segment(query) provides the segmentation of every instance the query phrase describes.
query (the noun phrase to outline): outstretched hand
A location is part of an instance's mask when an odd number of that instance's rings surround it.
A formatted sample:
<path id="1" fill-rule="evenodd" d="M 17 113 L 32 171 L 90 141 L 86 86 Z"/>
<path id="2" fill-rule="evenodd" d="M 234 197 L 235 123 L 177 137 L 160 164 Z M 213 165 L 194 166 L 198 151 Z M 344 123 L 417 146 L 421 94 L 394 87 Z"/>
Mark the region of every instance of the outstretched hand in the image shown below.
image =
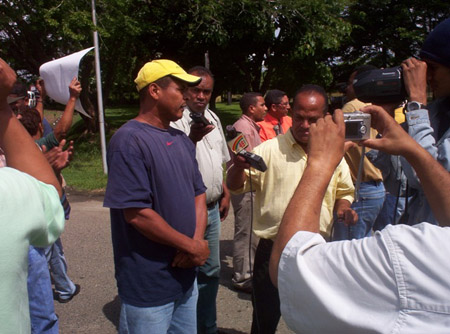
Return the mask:
<path id="1" fill-rule="evenodd" d="M 80 95 L 82 90 L 81 85 L 81 84 L 77 79 L 75 76 L 70 83 L 69 86 L 70 97 L 75 99 L 79 98 Z"/>
<path id="2" fill-rule="evenodd" d="M 378 106 L 373 105 L 367 106 L 362 109 L 363 112 L 371 114 L 371 127 L 377 130 L 381 137 L 382 138 L 368 139 L 360 142 L 360 145 L 364 145 L 370 148 L 379 150 L 394 155 L 404 155 L 409 152 L 413 152 L 417 144 L 414 140 L 384 109 Z"/>

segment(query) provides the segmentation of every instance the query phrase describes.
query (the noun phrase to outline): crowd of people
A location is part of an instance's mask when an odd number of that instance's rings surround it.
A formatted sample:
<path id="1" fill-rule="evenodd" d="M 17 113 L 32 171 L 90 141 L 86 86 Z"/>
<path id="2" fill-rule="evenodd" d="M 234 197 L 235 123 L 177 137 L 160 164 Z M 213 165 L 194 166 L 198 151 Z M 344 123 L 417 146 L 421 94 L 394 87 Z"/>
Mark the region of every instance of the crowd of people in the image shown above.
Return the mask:
<path id="1" fill-rule="evenodd" d="M 447 333 L 450 327 L 450 286 L 447 281 L 450 268 L 445 265 L 450 249 L 450 110 L 450 18 L 440 23 L 425 40 L 418 59 L 410 57 L 401 64 L 407 102 L 403 109 L 405 121 L 399 124 L 394 115 L 402 100 L 378 105 L 360 101 L 353 87 L 359 75 L 376 69 L 371 66 L 356 67 L 350 74 L 346 92 L 347 103 L 341 109 L 329 110 L 329 96 L 323 87 L 313 84 L 302 85 L 290 100 L 285 92 L 274 88 L 264 94 L 253 92 L 244 93 L 239 104 L 243 114 L 232 126 L 247 139 L 249 151 L 263 159 L 267 167 L 265 171 L 255 169 L 244 156 L 229 148 L 219 116 L 208 108 L 214 86 L 214 75 L 208 68 L 196 66 L 186 71 L 172 60 L 160 59 L 146 63 L 138 72 L 135 82 L 139 97 L 139 112 L 111 137 L 107 154 L 109 173 L 103 206 L 109 207 L 116 281 L 121 302 L 119 333 L 196 333 L 203 334 L 218 333 L 216 301 L 220 274 L 220 230 L 232 203 L 235 219 L 232 284 L 236 290 L 251 293 L 253 309 L 251 334 L 275 333 L 281 316 L 292 330 L 301 333 Z M 39 95 L 32 104 L 11 68 L 0 58 L 0 146 L 3 152 L 3 166 L 0 170 L 2 233 L 0 268 L 0 297 L 8 302 L 0 308 L 1 333 L 58 333 L 58 319 L 54 311 L 54 299 L 62 303 L 69 302 L 81 289 L 69 279 L 60 234 L 70 212 L 61 172 L 68 164 L 73 153 L 73 143 L 65 142 L 81 87 L 76 77 L 68 85 L 70 97 L 60 120 L 53 130 L 43 115 L 44 81 L 36 82 Z M 371 115 L 370 138 L 357 143 L 345 141 L 344 113 L 360 112 Z M 427 82 L 434 97 L 428 100 Z M 30 210 L 20 209 L 25 201 Z"/>

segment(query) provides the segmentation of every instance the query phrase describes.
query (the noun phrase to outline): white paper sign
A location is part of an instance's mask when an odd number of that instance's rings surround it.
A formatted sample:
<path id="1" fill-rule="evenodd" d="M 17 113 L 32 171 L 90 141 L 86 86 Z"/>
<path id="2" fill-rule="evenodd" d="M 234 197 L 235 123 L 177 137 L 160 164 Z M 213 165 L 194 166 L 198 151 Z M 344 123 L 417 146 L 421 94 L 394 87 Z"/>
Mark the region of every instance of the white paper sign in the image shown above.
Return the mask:
<path id="1" fill-rule="evenodd" d="M 69 88 L 68 88 L 71 81 L 74 77 L 78 77 L 80 60 L 90 51 L 95 47 L 91 47 L 89 48 L 69 55 L 43 64 L 39 69 L 41 78 L 45 81 L 45 87 L 47 95 L 54 100 L 59 103 L 66 105 L 70 97 Z M 75 106 L 75 110 L 86 116 L 92 118 L 84 110 L 79 99 L 77 99 Z"/>

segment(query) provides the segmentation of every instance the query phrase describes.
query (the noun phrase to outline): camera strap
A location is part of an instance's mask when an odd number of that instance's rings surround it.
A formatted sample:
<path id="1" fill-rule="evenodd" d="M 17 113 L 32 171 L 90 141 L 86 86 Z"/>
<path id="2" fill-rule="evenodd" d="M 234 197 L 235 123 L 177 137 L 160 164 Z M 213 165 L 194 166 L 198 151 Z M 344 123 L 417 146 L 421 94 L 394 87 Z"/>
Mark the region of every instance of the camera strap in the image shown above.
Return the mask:
<path id="1" fill-rule="evenodd" d="M 365 147 L 366 146 L 362 145 L 362 150 L 359 164 L 356 182 L 355 185 L 355 191 L 354 195 L 355 199 L 354 202 L 358 202 L 359 200 L 360 187 L 361 183 L 363 167 L 364 163 L 365 153 Z"/>

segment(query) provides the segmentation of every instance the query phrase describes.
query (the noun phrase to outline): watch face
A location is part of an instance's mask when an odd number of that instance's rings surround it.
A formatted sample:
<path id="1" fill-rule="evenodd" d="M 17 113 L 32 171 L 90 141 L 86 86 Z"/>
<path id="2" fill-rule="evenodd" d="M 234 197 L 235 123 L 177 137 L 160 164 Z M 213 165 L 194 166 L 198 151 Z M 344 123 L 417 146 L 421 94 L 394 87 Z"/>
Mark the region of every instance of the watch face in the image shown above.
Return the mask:
<path id="1" fill-rule="evenodd" d="M 407 107 L 407 111 L 414 111 L 422 108 L 422 105 L 419 103 L 415 101 L 411 101 L 413 102 L 408 102 Z"/>

